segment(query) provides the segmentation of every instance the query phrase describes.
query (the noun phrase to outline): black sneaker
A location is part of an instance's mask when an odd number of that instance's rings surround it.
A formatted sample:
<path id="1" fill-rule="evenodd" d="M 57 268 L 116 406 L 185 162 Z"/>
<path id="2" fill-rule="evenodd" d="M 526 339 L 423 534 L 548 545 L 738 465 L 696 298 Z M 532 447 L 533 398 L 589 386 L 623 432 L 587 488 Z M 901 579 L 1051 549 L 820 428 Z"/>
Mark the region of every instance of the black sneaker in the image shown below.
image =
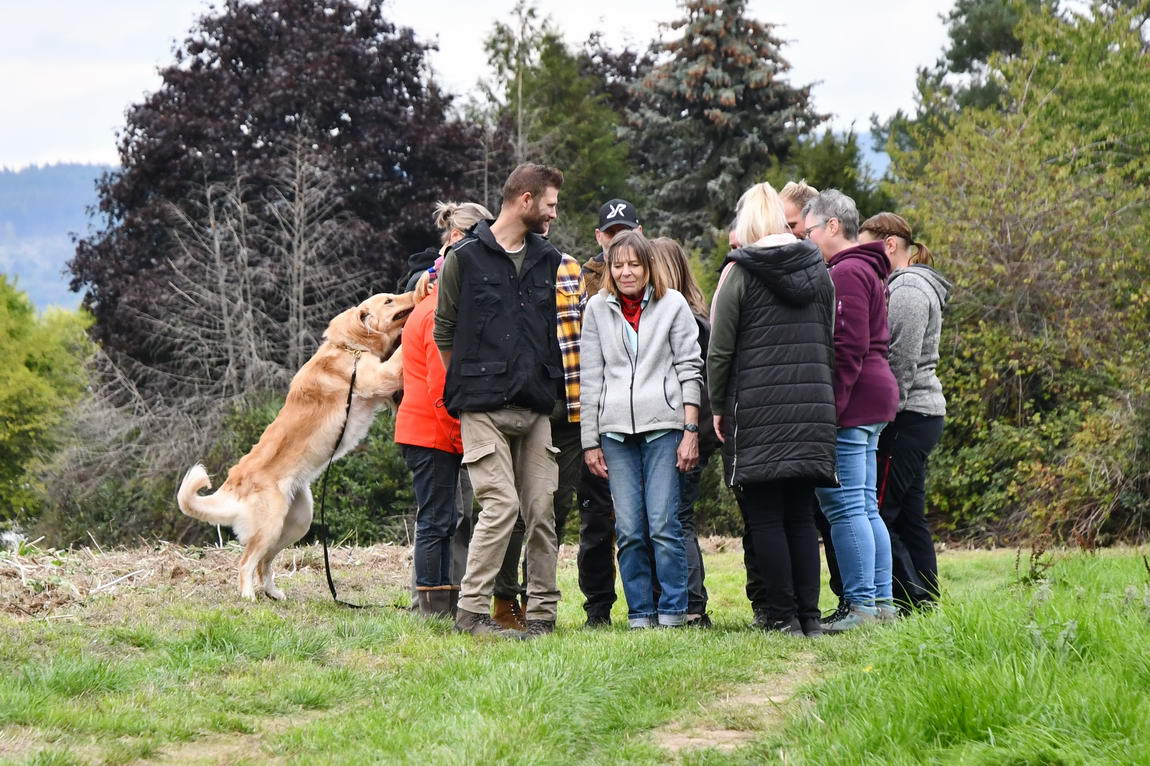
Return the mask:
<path id="1" fill-rule="evenodd" d="M 763 611 L 753 611 L 753 619 L 751 627 L 758 629 L 762 629 L 771 621 L 767 613 Z"/>
<path id="2" fill-rule="evenodd" d="M 526 633 L 529 638 L 535 638 L 553 633 L 556 625 L 555 620 L 540 620 L 528 619 L 526 625 Z"/>
<path id="3" fill-rule="evenodd" d="M 702 628 L 709 628 L 714 627 L 708 613 L 703 613 L 693 618 L 689 617 L 685 624 L 687 627 Z"/>
<path id="4" fill-rule="evenodd" d="M 802 637 L 804 634 L 802 627 L 797 617 L 781 620 L 768 620 L 763 626 L 757 629 L 767 633 L 776 632 L 783 634 Z"/>
<path id="5" fill-rule="evenodd" d="M 612 625 L 610 615 L 589 615 L 583 627 L 587 629 L 608 628 Z"/>
<path id="6" fill-rule="evenodd" d="M 837 622 L 845 618 L 851 612 L 851 606 L 849 602 L 842 598 L 840 598 L 836 609 L 832 612 L 821 619 L 822 624 L 827 624 Z"/>
<path id="7" fill-rule="evenodd" d="M 799 621 L 804 635 L 809 638 L 814 638 L 824 636 L 820 619 L 821 618 L 817 617 L 800 617 Z"/>

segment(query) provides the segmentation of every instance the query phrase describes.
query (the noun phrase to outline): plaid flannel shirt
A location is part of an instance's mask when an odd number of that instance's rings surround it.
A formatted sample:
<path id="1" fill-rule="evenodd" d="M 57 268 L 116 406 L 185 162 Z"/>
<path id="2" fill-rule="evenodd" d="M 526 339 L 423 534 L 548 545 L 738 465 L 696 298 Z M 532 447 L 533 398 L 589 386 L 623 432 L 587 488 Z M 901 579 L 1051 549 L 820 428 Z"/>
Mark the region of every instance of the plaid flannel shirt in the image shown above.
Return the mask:
<path id="1" fill-rule="evenodd" d="M 563 254 L 556 278 L 557 333 L 563 362 L 568 422 L 579 423 L 580 415 L 580 358 L 579 345 L 581 333 L 582 316 L 587 300 L 580 264 L 571 256 Z"/>

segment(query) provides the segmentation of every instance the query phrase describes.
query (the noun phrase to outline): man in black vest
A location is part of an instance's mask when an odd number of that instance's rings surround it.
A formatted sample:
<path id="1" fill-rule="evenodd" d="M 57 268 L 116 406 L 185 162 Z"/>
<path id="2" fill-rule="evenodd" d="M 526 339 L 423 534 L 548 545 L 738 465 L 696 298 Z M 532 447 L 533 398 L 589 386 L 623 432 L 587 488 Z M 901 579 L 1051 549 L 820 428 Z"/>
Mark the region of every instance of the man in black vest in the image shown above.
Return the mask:
<path id="1" fill-rule="evenodd" d="M 482 510 L 473 531 L 457 610 L 456 629 L 462 632 L 520 638 L 553 631 L 559 594 L 556 584 L 557 544 L 552 501 L 559 480 L 549 418 L 562 389 L 563 370 L 557 333 L 555 281 L 562 254 L 542 236 L 555 217 L 563 173 L 551 167 L 528 163 L 515 169 L 504 185 L 502 206 L 497 220 L 480 222 L 447 254 L 441 271 L 434 337 L 448 371 L 444 395 L 446 409 L 461 420 L 465 464 Z M 501 629 L 488 615 L 493 589 L 518 514 L 522 513 L 526 529 L 527 583 L 527 633 Z"/>

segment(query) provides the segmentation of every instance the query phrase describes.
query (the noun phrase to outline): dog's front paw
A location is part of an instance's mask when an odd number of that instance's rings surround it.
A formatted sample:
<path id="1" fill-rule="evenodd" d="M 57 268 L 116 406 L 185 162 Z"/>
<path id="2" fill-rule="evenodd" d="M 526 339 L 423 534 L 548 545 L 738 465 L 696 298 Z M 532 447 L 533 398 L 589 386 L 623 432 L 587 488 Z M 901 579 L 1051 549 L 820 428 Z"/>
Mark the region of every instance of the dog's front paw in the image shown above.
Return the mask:
<path id="1" fill-rule="evenodd" d="M 283 600 L 287 597 L 285 594 L 280 588 L 273 586 L 263 588 L 265 593 L 270 598 L 274 600 Z"/>
<path id="2" fill-rule="evenodd" d="M 256 594 L 253 588 L 243 588 L 240 593 L 241 599 L 248 601 L 256 601 Z"/>

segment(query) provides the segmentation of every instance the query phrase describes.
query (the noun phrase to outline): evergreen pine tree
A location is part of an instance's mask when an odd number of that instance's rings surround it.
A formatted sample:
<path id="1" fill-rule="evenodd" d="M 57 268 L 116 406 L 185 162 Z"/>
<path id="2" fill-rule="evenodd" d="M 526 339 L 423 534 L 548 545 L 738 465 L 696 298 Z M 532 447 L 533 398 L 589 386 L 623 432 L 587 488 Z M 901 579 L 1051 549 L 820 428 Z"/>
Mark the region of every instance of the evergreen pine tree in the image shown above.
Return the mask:
<path id="1" fill-rule="evenodd" d="M 810 105 L 810 86 L 794 87 L 784 78 L 790 67 L 781 54 L 782 41 L 773 34 L 773 25 L 746 17 L 746 0 L 681 0 L 685 17 L 671 24 L 681 35 L 660 46 L 661 63 L 650 71 L 639 86 L 643 95 L 640 108 L 631 114 L 631 134 L 649 207 L 645 214 L 655 231 L 681 239 L 691 246 L 709 247 L 713 229 L 726 226 L 742 191 L 762 178 L 773 162 L 785 160 L 796 140 L 824 119 Z"/>

